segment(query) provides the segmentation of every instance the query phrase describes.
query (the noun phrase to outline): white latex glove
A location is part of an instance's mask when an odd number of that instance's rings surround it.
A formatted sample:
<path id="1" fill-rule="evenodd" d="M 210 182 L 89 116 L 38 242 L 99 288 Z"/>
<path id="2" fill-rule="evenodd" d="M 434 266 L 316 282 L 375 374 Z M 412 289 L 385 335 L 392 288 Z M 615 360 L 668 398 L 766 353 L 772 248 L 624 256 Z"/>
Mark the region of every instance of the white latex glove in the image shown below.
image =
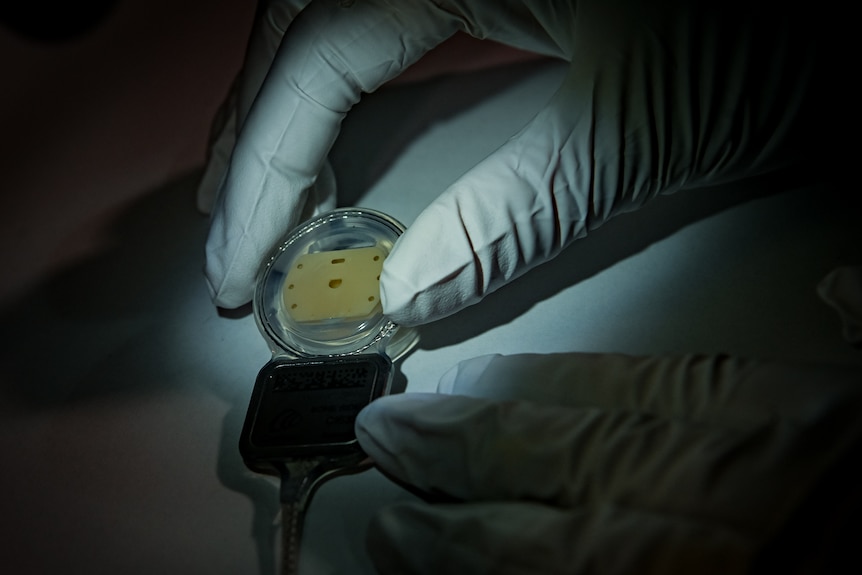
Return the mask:
<path id="1" fill-rule="evenodd" d="M 250 108 L 267 74 L 286 30 L 295 16 L 307 5 L 310 0 L 274 0 L 258 2 L 258 8 L 246 53 L 242 69 L 230 88 L 228 95 L 214 118 L 207 153 L 207 162 L 197 192 L 197 206 L 203 213 L 212 213 L 235 146 L 238 133 L 244 124 Z M 305 207 L 305 216 L 333 208 L 335 195 L 335 180 L 328 162 L 325 161 L 320 177 L 310 189 L 311 195 Z"/>
<path id="2" fill-rule="evenodd" d="M 207 151 L 207 161 L 197 192 L 197 207 L 205 214 L 211 213 L 230 162 L 237 135 L 272 63 L 285 32 L 295 16 L 308 4 L 310 0 L 259 0 L 258 7 L 242 69 L 230 87 L 228 94 L 213 119 Z M 536 55 L 486 42 L 482 43 L 462 34 L 447 42 L 445 49 L 437 51 L 427 63 L 409 68 L 405 73 L 394 79 L 393 83 L 422 81 L 443 74 L 462 73 L 536 59 Z M 316 211 L 328 210 L 334 201 L 335 181 L 327 161 L 323 171 L 311 190 L 313 197 L 307 202 L 316 206 Z"/>
<path id="3" fill-rule="evenodd" d="M 762 172 L 794 160 L 787 152 L 795 142 L 813 61 L 809 48 L 815 33 L 810 15 L 777 2 L 722 2 L 707 6 L 696 0 L 555 0 L 364 0 L 356 2 L 314 1 L 291 22 L 240 133 L 215 211 L 207 248 L 206 271 L 215 303 L 230 308 L 251 299 L 254 275 L 265 254 L 283 233 L 295 225 L 344 117 L 363 92 L 371 92 L 456 31 L 568 60 L 571 68 L 557 94 L 523 131 L 443 193 L 410 227 L 384 265 L 380 288 L 384 312 L 403 324 L 417 324 L 453 313 L 554 255 L 571 242 L 615 214 L 635 208 L 657 194 Z"/>
<path id="4" fill-rule="evenodd" d="M 384 472 L 427 493 L 450 496 L 456 503 L 399 502 L 383 509 L 372 522 L 368 536 L 368 551 L 381 574 L 539 574 L 592 573 L 613 574 L 834 572 L 817 570 L 831 560 L 829 545 L 853 540 L 859 504 L 859 458 L 862 436 L 862 370 L 849 368 L 769 364 L 721 356 L 663 358 L 575 354 L 567 355 L 490 356 L 466 362 L 442 379 L 439 391 L 463 395 L 403 394 L 378 399 L 360 412 L 355 425 L 360 444 Z"/>

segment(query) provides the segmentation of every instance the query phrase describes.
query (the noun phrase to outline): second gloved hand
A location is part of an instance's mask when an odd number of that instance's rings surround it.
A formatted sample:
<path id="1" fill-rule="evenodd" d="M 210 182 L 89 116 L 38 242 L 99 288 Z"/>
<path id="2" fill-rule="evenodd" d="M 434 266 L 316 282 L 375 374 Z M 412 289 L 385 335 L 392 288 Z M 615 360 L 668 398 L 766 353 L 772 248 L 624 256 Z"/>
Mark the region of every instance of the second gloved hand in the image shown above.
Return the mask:
<path id="1" fill-rule="evenodd" d="M 846 502 L 858 503 L 859 474 L 845 475 L 840 467 L 858 455 L 862 433 L 862 371 L 847 368 L 772 364 L 722 357 L 651 358 L 614 355 L 561 354 L 479 358 L 462 364 L 441 381 L 441 394 L 402 394 L 377 400 L 360 412 L 356 428 L 361 445 L 384 472 L 427 493 L 448 496 L 454 503 L 401 503 L 382 509 L 370 528 L 367 548 L 382 575 L 457 573 L 502 575 L 579 573 L 626 574 L 787 572 L 820 566 L 830 560 L 828 545 L 839 540 L 856 521 Z"/>

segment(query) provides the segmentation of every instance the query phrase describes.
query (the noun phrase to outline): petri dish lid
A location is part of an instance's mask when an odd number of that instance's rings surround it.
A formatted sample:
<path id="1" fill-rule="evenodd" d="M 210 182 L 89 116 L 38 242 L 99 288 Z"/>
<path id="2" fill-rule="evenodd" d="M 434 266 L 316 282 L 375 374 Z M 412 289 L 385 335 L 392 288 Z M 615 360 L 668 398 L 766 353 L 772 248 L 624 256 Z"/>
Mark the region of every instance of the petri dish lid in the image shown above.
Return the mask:
<path id="1" fill-rule="evenodd" d="M 253 301 L 255 318 L 274 355 L 297 357 L 339 356 L 383 351 L 394 361 L 408 352 L 418 342 L 418 331 L 400 326 L 384 316 L 379 299 L 379 270 L 398 237 L 405 231 L 404 226 L 386 214 L 366 208 L 341 208 L 318 216 L 297 227 L 278 245 L 259 272 Z"/>

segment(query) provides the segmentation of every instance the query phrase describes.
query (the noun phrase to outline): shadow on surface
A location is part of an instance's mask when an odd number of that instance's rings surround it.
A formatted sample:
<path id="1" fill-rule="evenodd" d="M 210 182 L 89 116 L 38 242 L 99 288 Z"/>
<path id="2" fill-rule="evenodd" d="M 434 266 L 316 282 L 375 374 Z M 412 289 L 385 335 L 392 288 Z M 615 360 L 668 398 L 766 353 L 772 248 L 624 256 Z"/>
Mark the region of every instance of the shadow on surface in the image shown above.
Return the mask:
<path id="1" fill-rule="evenodd" d="M 132 391 L 138 388 L 155 389 L 169 381 L 152 378 L 160 366 L 167 369 L 173 358 L 171 349 L 158 343 L 160 339 L 169 340 L 173 320 L 201 281 L 202 246 L 208 224 L 207 219 L 194 212 L 193 193 L 200 173 L 185 175 L 155 191 L 144 195 L 117 213 L 104 214 L 98 225 L 99 251 L 84 259 L 74 261 L 32 287 L 15 301 L 6 303 L 0 313 L 0 338 L 4 342 L 0 355 L 7 376 L 2 384 L 20 398 L 37 403 L 67 402 L 103 394 Z"/>
<path id="2" fill-rule="evenodd" d="M 229 322 L 221 326 L 213 325 L 218 316 L 207 295 L 202 271 L 203 248 L 209 221 L 194 209 L 194 194 L 200 175 L 197 171 L 181 177 L 125 206 L 121 211 L 103 216 L 100 251 L 47 277 L 0 311 L 0 361 L 4 367 L 0 381 L 0 398 L 12 401 L 6 408 L 23 411 L 56 408 L 73 410 L 75 404 L 112 396 L 159 397 L 169 403 L 174 393 L 214 394 L 230 405 L 221 426 L 222 436 L 201 441 L 219 442 L 215 473 L 225 488 L 248 497 L 253 506 L 251 531 L 262 575 L 275 572 L 278 501 L 278 488 L 265 478 L 251 473 L 243 463 L 237 447 L 247 403 L 242 377 L 252 382 L 256 372 L 246 369 L 258 359 L 245 350 L 249 322 Z M 236 348 L 235 357 L 215 350 L 222 340 L 232 340 L 221 344 L 225 348 Z M 190 418 L 212 417 L 210 412 L 188 414 Z"/>
<path id="3" fill-rule="evenodd" d="M 217 474 L 220 482 L 230 490 L 248 497 L 253 506 L 252 535 L 255 545 L 261 575 L 269 575 L 276 572 L 276 551 L 278 543 L 279 528 L 278 517 L 280 510 L 278 486 L 274 479 L 253 473 L 245 466 L 238 448 L 239 440 L 246 413 L 246 405 L 233 405 L 225 416 L 222 428 L 222 435 L 218 451 Z"/>

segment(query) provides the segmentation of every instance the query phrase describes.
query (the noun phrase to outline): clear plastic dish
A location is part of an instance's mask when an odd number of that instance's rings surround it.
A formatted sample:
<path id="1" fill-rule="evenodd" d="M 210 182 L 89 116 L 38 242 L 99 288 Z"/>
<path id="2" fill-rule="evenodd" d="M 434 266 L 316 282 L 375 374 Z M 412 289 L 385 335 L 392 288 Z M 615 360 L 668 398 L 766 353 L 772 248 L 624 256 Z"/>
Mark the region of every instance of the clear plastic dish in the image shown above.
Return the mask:
<path id="1" fill-rule="evenodd" d="M 256 321 L 261 332 L 268 341 L 274 355 L 301 358 L 351 355 L 361 353 L 382 352 L 395 361 L 412 349 L 418 339 L 417 331 L 399 326 L 383 315 L 379 298 L 378 269 L 405 227 L 396 220 L 382 213 L 364 208 L 342 208 L 320 215 L 299 226 L 276 248 L 259 273 L 253 302 Z M 341 273 L 329 270 L 344 270 L 345 266 L 352 263 L 361 276 L 361 297 L 356 297 L 357 291 L 349 291 L 356 282 L 342 282 Z M 337 317 L 328 317 L 326 312 L 332 312 Z"/>

